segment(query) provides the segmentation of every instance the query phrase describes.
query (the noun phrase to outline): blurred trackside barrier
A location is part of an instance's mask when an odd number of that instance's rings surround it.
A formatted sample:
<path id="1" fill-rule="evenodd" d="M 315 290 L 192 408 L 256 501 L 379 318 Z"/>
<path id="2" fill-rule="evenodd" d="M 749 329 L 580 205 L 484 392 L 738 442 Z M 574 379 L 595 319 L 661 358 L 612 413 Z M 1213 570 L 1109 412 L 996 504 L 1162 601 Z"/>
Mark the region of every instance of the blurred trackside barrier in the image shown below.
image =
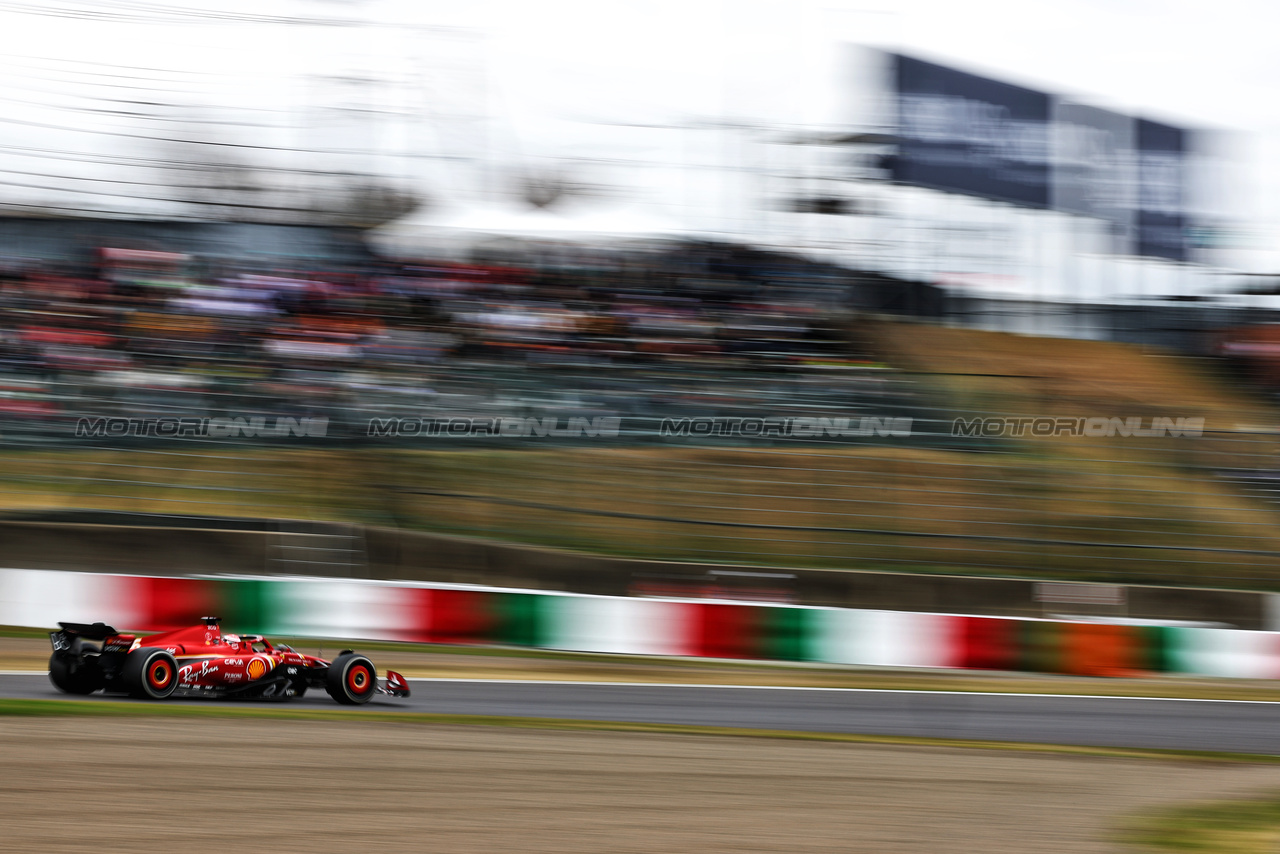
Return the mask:
<path id="1" fill-rule="evenodd" d="M 168 578 L 54 571 L 0 569 L 0 625 L 53 628 L 58 621 L 105 621 L 125 630 L 156 631 L 187 625 L 207 614 L 222 616 L 226 630 L 280 636 L 518 646 L 584 652 L 818 662 L 855 665 L 1016 670 L 1099 676 L 1124 676 L 1158 672 L 1246 678 L 1280 678 L 1280 633 L 1209 628 L 1124 625 L 909 612 L 618 597 L 305 578 L 278 579 Z"/>

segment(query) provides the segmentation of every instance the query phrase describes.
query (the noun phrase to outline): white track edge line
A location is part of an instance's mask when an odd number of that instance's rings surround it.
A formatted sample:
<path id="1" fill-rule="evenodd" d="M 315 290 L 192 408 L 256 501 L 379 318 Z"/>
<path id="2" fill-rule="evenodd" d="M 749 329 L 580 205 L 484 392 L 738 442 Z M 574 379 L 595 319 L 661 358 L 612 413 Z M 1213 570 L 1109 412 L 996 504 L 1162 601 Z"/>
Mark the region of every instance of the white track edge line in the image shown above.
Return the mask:
<path id="1" fill-rule="evenodd" d="M 888 689 L 823 686 L 743 685 L 728 684 L 558 680 L 496 679 L 429 677 L 405 677 L 410 682 L 425 682 L 534 685 L 673 688 L 728 689 L 893 694 L 962 695 L 975 696 L 1113 700 L 1162 701 L 1280 705 L 1280 701 L 1174 697 L 1149 697 L 1126 695 L 1068 694 L 1050 693 L 948 690 L 932 689 Z"/>
<path id="2" fill-rule="evenodd" d="M 441 683 L 540 685 L 598 687 L 675 688 L 857 693 L 1032 698 L 1146 701 L 1204 703 L 1227 703 L 1245 705 L 1280 705 L 1280 701 L 1174 697 L 1148 697 L 1127 695 L 1068 694 L 1052 693 L 948 690 L 930 689 L 889 689 L 816 686 L 742 685 L 727 684 L 564 680 L 502 679 L 427 677 L 405 677 L 408 682 Z M 28 670 L 0 670 L 0 676 L 46 676 L 48 671 Z"/>

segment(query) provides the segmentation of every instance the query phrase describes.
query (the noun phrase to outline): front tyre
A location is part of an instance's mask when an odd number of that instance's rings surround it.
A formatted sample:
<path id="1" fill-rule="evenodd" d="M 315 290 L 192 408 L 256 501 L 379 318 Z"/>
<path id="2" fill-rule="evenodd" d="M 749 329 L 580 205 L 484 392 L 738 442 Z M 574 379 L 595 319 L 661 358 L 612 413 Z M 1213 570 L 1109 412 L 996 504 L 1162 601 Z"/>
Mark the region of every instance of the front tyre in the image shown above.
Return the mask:
<path id="1" fill-rule="evenodd" d="M 156 700 L 168 698 L 178 686 L 178 673 L 176 661 L 171 654 L 162 649 L 142 647 L 128 654 L 122 673 L 122 680 L 130 696 L 139 699 L 152 699 Z"/>
<path id="2" fill-rule="evenodd" d="M 49 675 L 52 682 L 58 689 L 68 694 L 87 695 L 103 687 L 103 680 L 101 672 L 96 663 L 91 663 L 79 656 L 62 653 L 54 653 L 49 662 Z"/>
<path id="3" fill-rule="evenodd" d="M 368 703 L 376 693 L 377 679 L 376 671 L 372 663 L 367 657 L 352 653 L 348 653 L 340 656 L 331 663 L 326 678 L 326 690 L 336 702 L 346 705 L 355 705 Z"/>

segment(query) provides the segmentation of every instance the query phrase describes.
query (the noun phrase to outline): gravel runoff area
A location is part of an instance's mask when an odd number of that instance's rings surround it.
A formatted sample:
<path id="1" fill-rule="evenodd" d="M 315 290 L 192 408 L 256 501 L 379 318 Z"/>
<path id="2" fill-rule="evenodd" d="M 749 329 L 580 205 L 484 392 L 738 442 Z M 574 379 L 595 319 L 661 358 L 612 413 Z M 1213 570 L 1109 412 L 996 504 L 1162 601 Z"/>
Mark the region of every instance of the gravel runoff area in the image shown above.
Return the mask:
<path id="1" fill-rule="evenodd" d="M 242 852 L 442 851 L 452 854 L 612 852 L 943 852 L 1117 852 L 1109 830 L 1129 812 L 1181 801 L 1242 796 L 1280 784 L 1280 766 L 750 738 L 451 726 L 391 722 L 327 722 L 292 720 L 51 717 L 5 719 L 0 737 L 0 852 L 89 850 L 106 854 L 215 849 Z"/>

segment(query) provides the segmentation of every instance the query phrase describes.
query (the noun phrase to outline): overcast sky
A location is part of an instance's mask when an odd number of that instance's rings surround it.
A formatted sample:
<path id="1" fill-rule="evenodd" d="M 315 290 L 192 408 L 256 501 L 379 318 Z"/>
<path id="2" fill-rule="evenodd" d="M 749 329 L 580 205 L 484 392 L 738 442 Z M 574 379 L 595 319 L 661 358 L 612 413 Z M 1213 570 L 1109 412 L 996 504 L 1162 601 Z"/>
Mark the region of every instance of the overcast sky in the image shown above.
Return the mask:
<path id="1" fill-rule="evenodd" d="M 6 40 L 6 114 L 0 145 L 11 194 L 67 185 L 53 177 L 20 177 L 20 172 L 100 177 L 102 173 L 21 154 L 20 149 L 139 154 L 145 142 L 124 134 L 165 127 L 82 110 L 135 84 L 225 108 L 199 114 L 209 119 L 263 126 L 222 129 L 228 138 L 316 148 L 362 146 L 386 154 L 385 172 L 412 174 L 412 152 L 466 147 L 482 136 L 505 156 L 534 159 L 556 156 L 651 161 L 689 155 L 689 143 L 637 126 L 729 121 L 742 124 L 829 125 L 848 119 L 859 89 L 838 76 L 839 45 L 848 42 L 885 47 L 1178 124 L 1242 132 L 1233 142 L 1231 207 L 1256 236 L 1251 265 L 1279 266 L 1280 251 L 1280 103 L 1272 89 L 1280 74 L 1273 4 L 1243 0 L 1074 0 L 1046 3 L 1023 0 L 644 0 L 469 0 L 463 3 L 428 0 L 129 0 L 5 0 L 0 9 Z M 394 111 L 399 119 L 361 124 L 357 111 L 372 88 L 333 77 L 382 80 L 372 107 Z"/>
<path id="2" fill-rule="evenodd" d="M 1274 35 L 1280 7 L 1262 0 L 1058 0 L 865 0 L 658 2 L 510 2 L 494 0 L 483 10 L 470 3 L 470 23 L 488 31 L 509 115 L 533 137 L 540 117 L 577 112 L 620 121 L 663 123 L 717 116 L 739 121 L 830 123 L 848 116 L 836 62 L 838 44 L 852 42 L 899 50 L 1130 113 L 1213 130 L 1240 132 L 1226 141 L 1233 171 L 1226 176 L 1232 210 L 1243 218 L 1257 246 L 1280 250 L 1280 98 L 1275 97 L 1280 70 Z M 415 4 L 423 16 L 445 22 L 451 17 L 433 4 Z"/>

